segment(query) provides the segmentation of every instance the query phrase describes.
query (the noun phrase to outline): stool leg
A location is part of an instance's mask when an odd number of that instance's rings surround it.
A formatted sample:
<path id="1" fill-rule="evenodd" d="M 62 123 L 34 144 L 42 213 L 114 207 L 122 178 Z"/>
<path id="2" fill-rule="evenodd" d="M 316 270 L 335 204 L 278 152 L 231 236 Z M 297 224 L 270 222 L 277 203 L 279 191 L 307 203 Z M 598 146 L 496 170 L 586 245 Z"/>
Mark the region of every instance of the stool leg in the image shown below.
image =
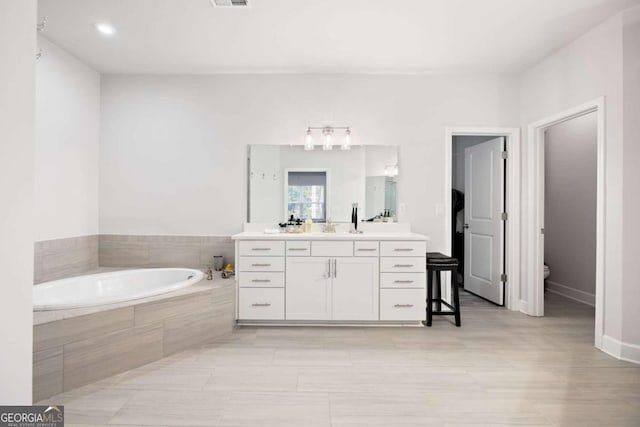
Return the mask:
<path id="1" fill-rule="evenodd" d="M 457 276 L 457 272 L 454 270 L 452 270 L 451 275 L 451 279 L 452 293 L 454 309 L 455 323 L 457 327 L 461 327 L 460 309 L 459 294 L 459 290 Z"/>
<path id="2" fill-rule="evenodd" d="M 432 324 L 432 314 L 433 306 L 432 308 L 433 300 L 432 292 L 433 278 L 433 272 L 429 271 L 427 273 L 427 289 L 426 312 L 426 326 L 430 327 Z"/>
<path id="3" fill-rule="evenodd" d="M 437 271 L 433 273 L 436 274 L 435 292 L 435 296 L 434 300 L 436 301 L 436 311 L 440 311 L 442 310 L 442 306 L 441 301 L 442 301 L 441 290 L 441 271 Z"/>

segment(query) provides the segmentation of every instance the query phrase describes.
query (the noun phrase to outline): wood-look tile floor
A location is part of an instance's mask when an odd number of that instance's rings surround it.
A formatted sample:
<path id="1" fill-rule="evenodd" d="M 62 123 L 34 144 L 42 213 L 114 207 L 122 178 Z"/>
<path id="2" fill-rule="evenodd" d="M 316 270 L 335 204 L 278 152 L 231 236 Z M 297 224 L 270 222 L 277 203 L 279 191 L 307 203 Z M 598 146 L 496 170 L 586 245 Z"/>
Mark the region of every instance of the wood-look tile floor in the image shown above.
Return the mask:
<path id="1" fill-rule="evenodd" d="M 203 348 L 184 352 L 111 378 L 47 399 L 45 403 L 65 404 L 67 425 L 201 426 L 351 426 L 461 426 L 498 425 L 557 426 L 640 426 L 640 366 L 617 360 L 593 348 L 594 309 L 552 294 L 546 300 L 547 317 L 534 318 L 494 306 L 467 294 L 463 294 L 462 328 L 456 328 L 449 318 L 436 318 L 432 328 L 379 328 L 243 327 Z"/>

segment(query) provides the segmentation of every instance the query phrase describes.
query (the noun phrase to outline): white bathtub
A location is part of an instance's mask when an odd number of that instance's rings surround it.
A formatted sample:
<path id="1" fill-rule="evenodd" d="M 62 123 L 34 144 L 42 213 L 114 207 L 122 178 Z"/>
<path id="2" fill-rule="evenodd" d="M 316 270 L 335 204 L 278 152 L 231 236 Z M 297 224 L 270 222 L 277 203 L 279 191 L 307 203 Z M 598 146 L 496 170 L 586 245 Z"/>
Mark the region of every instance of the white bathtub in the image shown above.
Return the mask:
<path id="1" fill-rule="evenodd" d="M 198 270 L 182 268 L 156 268 L 154 269 L 143 269 L 118 271 L 88 275 L 42 283 L 33 287 L 33 301 L 34 311 L 41 311 L 76 308 L 108 304 L 149 297 L 165 293 L 189 286 L 198 282 L 203 279 L 203 273 Z"/>

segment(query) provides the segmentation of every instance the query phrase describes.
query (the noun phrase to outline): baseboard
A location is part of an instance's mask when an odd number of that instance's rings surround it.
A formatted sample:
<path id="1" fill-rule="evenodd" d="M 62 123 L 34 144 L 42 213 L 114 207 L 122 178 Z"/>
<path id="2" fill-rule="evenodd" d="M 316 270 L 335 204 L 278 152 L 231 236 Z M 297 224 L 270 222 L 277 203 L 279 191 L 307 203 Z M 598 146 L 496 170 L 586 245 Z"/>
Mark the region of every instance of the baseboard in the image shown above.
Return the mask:
<path id="1" fill-rule="evenodd" d="M 523 300 L 520 300 L 520 312 L 525 313 L 523 314 L 528 314 L 528 305 L 527 301 Z"/>
<path id="2" fill-rule="evenodd" d="M 595 295 L 593 294 L 582 291 L 557 283 L 550 280 L 545 280 L 546 288 L 548 291 L 565 297 L 588 305 L 594 307 L 595 307 Z"/>
<path id="3" fill-rule="evenodd" d="M 640 345 L 625 343 L 606 335 L 603 335 L 602 340 L 602 346 L 601 350 L 606 353 L 621 360 L 627 361 L 633 363 L 640 364 Z"/>

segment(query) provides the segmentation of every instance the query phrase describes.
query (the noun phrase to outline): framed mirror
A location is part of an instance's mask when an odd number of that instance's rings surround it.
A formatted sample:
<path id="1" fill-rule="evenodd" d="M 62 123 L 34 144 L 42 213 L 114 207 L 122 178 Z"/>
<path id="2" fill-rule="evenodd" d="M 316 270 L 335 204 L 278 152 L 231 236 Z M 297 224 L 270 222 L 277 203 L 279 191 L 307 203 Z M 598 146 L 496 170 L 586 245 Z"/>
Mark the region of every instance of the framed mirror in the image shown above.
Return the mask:
<path id="1" fill-rule="evenodd" d="M 268 145 L 248 145 L 248 222 L 259 223 L 279 223 L 290 217 L 305 219 L 309 218 L 316 222 L 350 222 L 352 203 L 358 203 L 359 219 L 371 219 L 388 211 L 390 216 L 395 217 L 397 200 L 396 187 L 399 172 L 397 146 L 354 146 L 349 150 L 336 149 L 326 151 L 319 149 L 306 152 L 302 146 Z"/>

